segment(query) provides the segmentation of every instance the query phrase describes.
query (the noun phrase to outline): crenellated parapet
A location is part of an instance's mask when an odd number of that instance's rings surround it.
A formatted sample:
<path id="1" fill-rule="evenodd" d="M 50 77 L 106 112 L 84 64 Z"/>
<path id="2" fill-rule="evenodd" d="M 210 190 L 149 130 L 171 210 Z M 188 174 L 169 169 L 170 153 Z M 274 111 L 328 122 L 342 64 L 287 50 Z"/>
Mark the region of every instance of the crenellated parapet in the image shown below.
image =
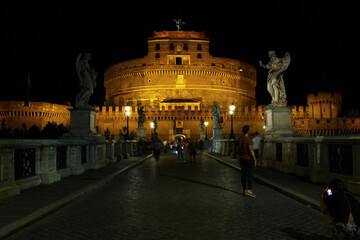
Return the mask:
<path id="1" fill-rule="evenodd" d="M 41 128 L 45 127 L 48 122 L 54 122 L 68 126 L 70 122 L 70 113 L 68 110 L 71 106 L 66 105 L 49 103 L 45 102 L 30 102 L 29 106 L 25 106 L 24 101 L 0 101 L 0 119 L 5 121 L 6 127 L 14 129 L 15 128 L 20 127 L 24 124 L 28 128 L 35 124 Z"/>

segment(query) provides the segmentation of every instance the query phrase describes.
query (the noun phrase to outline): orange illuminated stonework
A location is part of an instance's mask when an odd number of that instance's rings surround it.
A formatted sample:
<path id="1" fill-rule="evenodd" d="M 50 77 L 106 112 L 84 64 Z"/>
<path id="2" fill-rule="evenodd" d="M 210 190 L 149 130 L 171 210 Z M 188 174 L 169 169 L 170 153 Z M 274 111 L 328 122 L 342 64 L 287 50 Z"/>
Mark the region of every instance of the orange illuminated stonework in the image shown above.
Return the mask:
<path id="1" fill-rule="evenodd" d="M 200 138 L 200 119 L 208 122 L 207 132 L 208 138 L 212 137 L 213 122 L 211 105 L 215 102 L 220 106 L 222 134 L 224 138 L 229 138 L 231 130 L 231 116 L 229 112 L 230 105 L 234 104 L 236 108 L 233 117 L 234 135 L 238 138 L 244 125 L 249 125 L 252 132 L 263 132 L 265 123 L 264 106 L 257 106 L 255 93 L 256 81 L 256 70 L 253 66 L 237 60 L 212 56 L 209 52 L 209 40 L 203 32 L 185 31 L 163 31 L 155 32 L 148 40 L 148 55 L 143 58 L 130 60 L 113 65 L 105 71 L 104 84 L 106 89 L 105 106 L 97 107 L 96 124 L 102 134 L 107 128 L 118 140 L 120 131 L 127 126 L 127 117 L 125 113 L 125 106 L 130 105 L 129 130 L 136 132 L 138 127 L 138 118 L 137 107 L 144 106 L 146 120 L 144 124 L 147 138 L 150 139 L 151 132 L 150 123 L 156 119 L 158 126 L 157 132 L 161 140 L 170 140 L 179 135 L 183 135 L 196 141 Z M 356 135 L 360 134 L 360 118 L 340 118 L 342 97 L 341 93 L 326 93 L 309 94 L 307 106 L 293 106 L 292 113 L 292 127 L 305 136 Z M 24 106 L 23 102 L 10 102 L 0 102 L 0 120 L 6 120 L 6 126 L 11 128 L 20 127 L 25 123 L 28 127 L 34 124 L 43 127 L 50 121 L 69 125 L 70 119 L 69 106 L 42 102 L 33 103 L 29 106 Z"/>
<path id="2" fill-rule="evenodd" d="M 247 111 L 256 105 L 255 89 L 256 85 L 256 69 L 247 63 L 232 59 L 216 57 L 209 54 L 209 41 L 204 32 L 184 31 L 163 31 L 154 33 L 148 40 L 148 55 L 143 58 L 126 61 L 113 65 L 106 70 L 104 78 L 104 85 L 106 89 L 106 96 L 105 103 L 110 110 L 127 105 L 133 106 L 133 110 L 138 106 L 145 106 L 146 115 L 150 121 L 156 117 L 159 122 L 159 136 L 163 139 L 170 140 L 179 132 L 194 139 L 198 139 L 200 135 L 199 124 L 201 118 L 209 122 L 209 136 L 212 137 L 212 110 L 211 106 L 215 101 L 224 112 L 223 121 L 224 128 L 223 133 L 226 138 L 230 131 L 226 123 L 228 107 L 233 104 L 237 107 L 238 113 Z M 262 109 L 253 108 L 257 110 L 252 115 L 258 118 L 257 130 L 261 130 L 263 124 L 262 115 Z M 184 120 L 183 129 L 176 128 L 175 120 Z M 112 126 L 115 132 L 118 127 L 104 122 L 103 127 Z M 101 114 L 98 115 L 99 123 L 102 122 Z"/>
<path id="3" fill-rule="evenodd" d="M 129 104 L 133 106 L 139 105 L 157 107 L 163 102 L 172 99 L 194 99 L 201 102 L 201 107 L 206 107 L 211 106 L 214 101 L 222 108 L 229 106 L 233 102 L 237 107 L 244 106 L 256 105 L 255 95 L 256 79 L 256 71 L 254 67 L 246 63 L 233 59 L 213 57 L 209 52 L 209 40 L 203 32 L 169 31 L 164 31 L 160 32 L 154 32 L 154 36 L 148 39 L 148 54 L 146 57 L 119 63 L 112 66 L 106 70 L 104 80 L 104 85 L 106 89 L 106 105 L 111 106 L 120 106 Z"/>

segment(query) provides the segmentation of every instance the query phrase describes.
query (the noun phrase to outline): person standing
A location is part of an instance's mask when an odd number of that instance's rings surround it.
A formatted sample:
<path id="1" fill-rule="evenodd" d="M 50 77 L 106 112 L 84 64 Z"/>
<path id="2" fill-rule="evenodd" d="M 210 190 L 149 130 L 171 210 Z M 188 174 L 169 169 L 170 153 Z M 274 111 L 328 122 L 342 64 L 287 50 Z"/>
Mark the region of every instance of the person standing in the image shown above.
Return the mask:
<path id="1" fill-rule="evenodd" d="M 238 140 L 237 147 L 237 152 L 238 156 L 241 166 L 241 181 L 245 196 L 253 197 L 257 197 L 256 196 L 252 191 L 253 177 L 253 171 L 257 164 L 257 160 L 253 149 L 253 142 L 251 137 L 249 134 L 249 130 L 250 130 L 249 126 L 245 125 L 242 130 L 244 135 Z"/>
<path id="2" fill-rule="evenodd" d="M 261 141 L 262 140 L 257 131 L 256 131 L 254 135 L 254 138 L 252 139 L 253 143 L 253 148 L 255 155 L 256 159 L 259 160 L 260 145 Z M 258 164 L 256 165 L 260 165 L 259 163 L 260 163 L 259 161 Z"/>
<path id="3" fill-rule="evenodd" d="M 165 139 L 163 142 L 163 149 L 164 153 L 167 153 L 167 142 Z"/>
<path id="4" fill-rule="evenodd" d="M 192 142 L 191 139 L 189 139 L 188 144 L 189 153 L 190 157 L 190 161 L 193 165 L 195 163 L 196 157 L 196 150 L 195 146 Z"/>
<path id="5" fill-rule="evenodd" d="M 181 158 L 183 162 L 187 162 L 184 159 L 183 153 L 184 147 L 184 140 L 183 142 L 182 137 L 181 137 L 177 139 L 177 149 L 176 147 L 178 156 L 178 162 L 180 162 L 180 158 Z"/>
<path id="6" fill-rule="evenodd" d="M 151 144 L 151 149 L 152 147 L 154 157 L 155 157 L 156 162 L 157 166 L 159 163 L 160 155 L 162 147 L 162 144 L 160 140 L 156 138 L 156 139 L 153 140 Z"/>

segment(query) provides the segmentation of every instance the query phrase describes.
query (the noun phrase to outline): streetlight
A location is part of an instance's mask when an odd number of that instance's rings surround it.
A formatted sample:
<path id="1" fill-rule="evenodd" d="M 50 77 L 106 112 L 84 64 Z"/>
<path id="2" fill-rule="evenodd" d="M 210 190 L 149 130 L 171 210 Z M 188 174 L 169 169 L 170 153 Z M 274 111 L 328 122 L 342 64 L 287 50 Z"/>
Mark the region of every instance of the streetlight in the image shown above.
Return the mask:
<path id="1" fill-rule="evenodd" d="M 154 127 L 154 122 L 150 122 L 151 130 L 151 135 Z"/>
<path id="2" fill-rule="evenodd" d="M 206 141 L 208 138 L 207 134 L 207 130 L 208 122 L 203 123 L 205 124 L 206 130 L 206 139 L 205 137 Z"/>
<path id="3" fill-rule="evenodd" d="M 235 108 L 235 104 L 234 106 L 233 103 L 230 105 L 230 109 L 229 113 L 231 116 L 231 130 L 230 139 L 234 139 L 235 137 L 233 131 L 233 116 Z"/>
<path id="4" fill-rule="evenodd" d="M 125 106 L 125 113 L 127 117 L 127 126 L 126 139 L 129 139 L 129 121 L 130 111 L 131 107 L 129 106 Z"/>

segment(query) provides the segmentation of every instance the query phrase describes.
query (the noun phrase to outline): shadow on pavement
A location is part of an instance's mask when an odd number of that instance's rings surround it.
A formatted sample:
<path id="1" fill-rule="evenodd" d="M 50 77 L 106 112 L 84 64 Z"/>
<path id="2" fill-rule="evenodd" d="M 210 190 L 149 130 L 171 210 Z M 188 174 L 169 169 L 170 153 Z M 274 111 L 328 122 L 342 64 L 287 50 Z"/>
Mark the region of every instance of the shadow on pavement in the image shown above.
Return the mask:
<path id="1" fill-rule="evenodd" d="M 291 237 L 295 239 L 302 240 L 330 240 L 333 238 L 328 238 L 317 234 L 301 230 L 292 228 L 283 228 L 285 229 L 281 229 L 281 231 L 287 234 Z"/>
<path id="2" fill-rule="evenodd" d="M 243 195 L 243 193 L 238 192 L 224 187 L 208 183 L 204 182 L 202 182 L 186 178 L 176 176 L 165 174 L 158 174 L 158 176 L 167 177 L 176 179 L 180 180 L 194 183 L 202 185 L 219 189 L 235 193 L 241 195 Z"/>

